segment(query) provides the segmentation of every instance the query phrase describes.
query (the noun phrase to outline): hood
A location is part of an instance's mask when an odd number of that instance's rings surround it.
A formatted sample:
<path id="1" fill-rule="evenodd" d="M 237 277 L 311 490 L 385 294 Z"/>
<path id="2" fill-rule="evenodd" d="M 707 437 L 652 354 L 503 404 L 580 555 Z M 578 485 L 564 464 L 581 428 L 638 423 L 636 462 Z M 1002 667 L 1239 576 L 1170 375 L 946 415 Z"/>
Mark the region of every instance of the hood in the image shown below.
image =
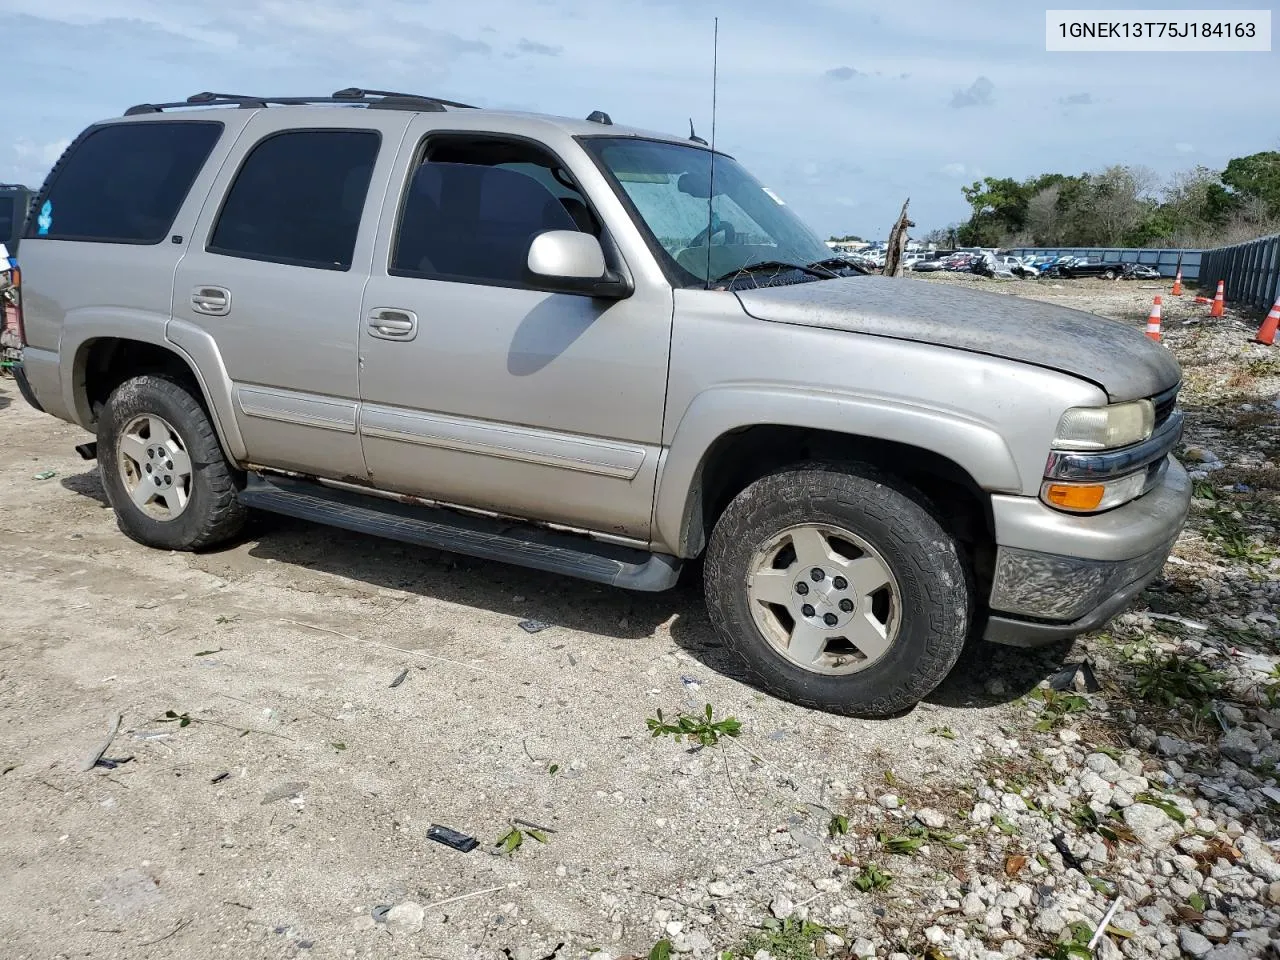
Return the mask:
<path id="1" fill-rule="evenodd" d="M 926 343 L 1015 360 L 1080 377 L 1099 385 L 1113 402 L 1152 396 L 1180 382 L 1180 368 L 1170 351 L 1145 337 L 1145 325 L 1129 325 L 1082 311 L 1029 299 L 919 280 L 870 275 L 735 292 L 747 313 L 760 320 L 825 328 Z"/>

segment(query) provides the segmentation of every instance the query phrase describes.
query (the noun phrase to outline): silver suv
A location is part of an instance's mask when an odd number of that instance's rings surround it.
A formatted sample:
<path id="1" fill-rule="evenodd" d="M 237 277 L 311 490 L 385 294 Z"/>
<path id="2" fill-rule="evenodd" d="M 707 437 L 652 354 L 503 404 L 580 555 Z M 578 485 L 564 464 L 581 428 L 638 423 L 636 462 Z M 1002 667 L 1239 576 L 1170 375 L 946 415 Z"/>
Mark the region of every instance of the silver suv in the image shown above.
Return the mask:
<path id="1" fill-rule="evenodd" d="M 1187 515 L 1189 479 L 1171 454 L 1181 435 L 1178 364 L 1137 330 L 1083 312 L 945 285 L 865 274 L 832 254 L 773 191 L 702 141 L 621 128 L 599 111 L 584 121 L 477 109 L 432 98 L 352 89 L 317 98 L 246 98 L 204 93 L 178 104 L 144 104 L 89 128 L 66 150 L 34 201 L 23 243 L 23 392 L 36 407 L 95 432 L 102 478 L 124 534 L 153 547 L 195 551 L 236 537 L 249 507 L 642 591 L 673 587 L 683 564 L 700 559 L 711 622 L 764 688 L 805 705 L 864 715 L 887 715 L 912 705 L 945 678 L 970 635 L 1023 646 L 1057 640 L 1102 625 L 1159 572 Z"/>

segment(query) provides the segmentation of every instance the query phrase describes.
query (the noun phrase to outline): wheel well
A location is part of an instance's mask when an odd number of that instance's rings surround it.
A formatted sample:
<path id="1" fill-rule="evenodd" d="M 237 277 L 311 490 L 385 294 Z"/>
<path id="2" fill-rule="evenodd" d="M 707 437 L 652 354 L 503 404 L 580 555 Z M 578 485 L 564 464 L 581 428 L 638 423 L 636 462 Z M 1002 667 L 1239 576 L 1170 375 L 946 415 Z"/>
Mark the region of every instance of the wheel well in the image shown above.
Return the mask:
<path id="1" fill-rule="evenodd" d="M 150 343 L 120 338 L 100 338 L 86 343 L 79 371 L 80 385 L 85 405 L 93 420 L 97 420 L 100 410 L 115 389 L 126 380 L 144 374 L 166 373 L 188 386 L 197 400 L 208 411 L 208 407 L 194 372 L 185 360 L 173 351 Z"/>
<path id="2" fill-rule="evenodd" d="M 754 426 L 719 437 L 704 457 L 695 483 L 698 489 L 691 501 L 686 536 L 688 553 L 700 555 L 718 517 L 733 498 L 754 481 L 785 466 L 816 460 L 839 460 L 870 464 L 907 482 L 924 494 L 934 505 L 936 518 L 965 547 L 980 587 L 979 596 L 985 596 L 994 570 L 995 534 L 990 498 L 957 463 L 929 450 L 888 440 L 786 426 Z"/>

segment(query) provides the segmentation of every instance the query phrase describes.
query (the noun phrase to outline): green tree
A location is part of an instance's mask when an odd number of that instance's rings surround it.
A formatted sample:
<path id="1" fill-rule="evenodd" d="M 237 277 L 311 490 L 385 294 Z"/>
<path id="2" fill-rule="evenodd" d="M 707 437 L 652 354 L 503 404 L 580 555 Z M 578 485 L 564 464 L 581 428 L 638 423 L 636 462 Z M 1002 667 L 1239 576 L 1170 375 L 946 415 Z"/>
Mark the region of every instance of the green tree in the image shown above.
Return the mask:
<path id="1" fill-rule="evenodd" d="M 1262 201 L 1269 216 L 1280 216 L 1280 151 L 1265 151 L 1230 160 L 1221 176 L 1222 183 L 1236 192 Z"/>

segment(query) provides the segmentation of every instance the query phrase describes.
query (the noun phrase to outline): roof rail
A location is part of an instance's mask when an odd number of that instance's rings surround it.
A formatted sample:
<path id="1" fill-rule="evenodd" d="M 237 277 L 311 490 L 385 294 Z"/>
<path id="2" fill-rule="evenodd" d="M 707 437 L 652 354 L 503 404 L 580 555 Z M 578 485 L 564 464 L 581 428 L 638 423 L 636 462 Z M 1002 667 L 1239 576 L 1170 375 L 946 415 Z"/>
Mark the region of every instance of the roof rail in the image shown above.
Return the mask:
<path id="1" fill-rule="evenodd" d="M 125 111 L 125 116 L 160 113 L 166 110 L 212 106 L 235 106 L 242 109 L 258 109 L 273 105 L 299 105 L 324 104 L 362 105 L 367 108 L 438 112 L 448 107 L 468 109 L 476 109 L 471 105 L 433 97 L 363 89 L 352 87 L 337 91 L 330 96 L 292 96 L 262 97 L 220 93 L 206 91 L 192 95 L 184 101 L 138 104 Z"/>

